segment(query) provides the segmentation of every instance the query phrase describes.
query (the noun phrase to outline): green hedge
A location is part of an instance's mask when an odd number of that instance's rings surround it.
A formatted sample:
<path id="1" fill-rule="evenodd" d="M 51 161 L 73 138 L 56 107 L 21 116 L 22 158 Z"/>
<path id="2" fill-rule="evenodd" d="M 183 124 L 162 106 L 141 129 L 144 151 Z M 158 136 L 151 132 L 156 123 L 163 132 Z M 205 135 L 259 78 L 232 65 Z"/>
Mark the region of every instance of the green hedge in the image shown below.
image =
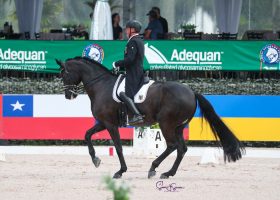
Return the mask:
<path id="1" fill-rule="evenodd" d="M 254 80 L 248 79 L 246 81 L 237 79 L 220 79 L 198 78 L 194 78 L 182 81 L 184 84 L 188 84 L 194 91 L 204 94 L 220 94 L 253 95 L 280 95 L 280 79 L 258 79 Z M 63 94 L 63 84 L 59 78 L 54 78 L 50 80 L 44 79 L 17 78 L 16 78 L 2 78 L 0 81 L 0 91 L 5 94 Z"/>

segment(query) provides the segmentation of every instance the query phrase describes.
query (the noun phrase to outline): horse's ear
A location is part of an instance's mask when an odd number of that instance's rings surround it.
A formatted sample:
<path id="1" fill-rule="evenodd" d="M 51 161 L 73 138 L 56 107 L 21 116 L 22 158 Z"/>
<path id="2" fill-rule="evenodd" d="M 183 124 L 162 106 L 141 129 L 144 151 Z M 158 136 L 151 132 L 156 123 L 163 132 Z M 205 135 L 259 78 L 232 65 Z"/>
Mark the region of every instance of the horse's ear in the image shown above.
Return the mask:
<path id="1" fill-rule="evenodd" d="M 55 59 L 57 64 L 60 66 L 60 69 L 64 69 L 65 68 L 64 64 L 61 60 Z"/>

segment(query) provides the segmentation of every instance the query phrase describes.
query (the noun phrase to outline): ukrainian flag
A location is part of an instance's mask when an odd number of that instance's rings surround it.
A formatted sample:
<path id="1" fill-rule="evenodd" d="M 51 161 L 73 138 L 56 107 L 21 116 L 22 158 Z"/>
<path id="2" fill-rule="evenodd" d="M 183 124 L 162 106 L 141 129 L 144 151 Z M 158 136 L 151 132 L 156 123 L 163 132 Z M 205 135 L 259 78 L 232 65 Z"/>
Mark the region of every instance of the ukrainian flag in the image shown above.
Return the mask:
<path id="1" fill-rule="evenodd" d="M 244 95 L 206 95 L 206 98 L 210 101 L 214 108 L 217 113 L 238 138 L 243 141 L 280 141 L 280 96 L 268 96 L 250 95 L 252 96 Z M 202 121 L 199 107 L 196 112 L 194 117 L 190 123 L 189 128 L 189 140 L 215 140 L 211 130 L 208 124 L 205 120 Z"/>

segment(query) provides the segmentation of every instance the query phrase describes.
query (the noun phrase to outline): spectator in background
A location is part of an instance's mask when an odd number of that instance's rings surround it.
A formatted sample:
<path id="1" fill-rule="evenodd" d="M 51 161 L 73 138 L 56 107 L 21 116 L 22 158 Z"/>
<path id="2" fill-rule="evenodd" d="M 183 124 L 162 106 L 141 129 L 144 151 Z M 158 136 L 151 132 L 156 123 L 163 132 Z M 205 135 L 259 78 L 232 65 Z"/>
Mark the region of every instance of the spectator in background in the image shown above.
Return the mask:
<path id="1" fill-rule="evenodd" d="M 160 36 L 163 35 L 163 28 L 160 22 L 157 18 L 157 15 L 155 11 L 151 10 L 147 15 L 149 16 L 149 22 L 148 26 L 145 30 L 144 37 L 146 39 L 154 39 L 152 40 L 160 39 L 164 39 Z"/>
<path id="2" fill-rule="evenodd" d="M 168 33 L 168 23 L 166 19 L 162 17 L 161 17 L 160 13 L 160 9 L 157 7 L 152 7 L 152 11 L 153 10 L 156 12 L 158 20 L 159 20 L 163 28 L 163 31 L 164 35 Z"/>
<path id="3" fill-rule="evenodd" d="M 119 25 L 120 21 L 120 17 L 118 13 L 114 13 L 112 16 L 112 20 L 113 32 L 113 39 L 116 40 L 122 40 L 123 38 L 123 32 L 121 26 Z"/>

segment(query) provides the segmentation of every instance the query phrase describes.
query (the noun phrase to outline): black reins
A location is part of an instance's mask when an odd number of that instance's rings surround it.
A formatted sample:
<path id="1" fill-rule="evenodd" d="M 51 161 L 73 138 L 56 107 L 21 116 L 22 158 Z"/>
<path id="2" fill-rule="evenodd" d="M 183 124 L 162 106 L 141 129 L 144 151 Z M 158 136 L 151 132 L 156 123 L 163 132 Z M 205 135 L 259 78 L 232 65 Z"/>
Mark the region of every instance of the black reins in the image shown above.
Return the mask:
<path id="1" fill-rule="evenodd" d="M 91 85 L 99 81 L 99 79 L 100 79 L 107 73 L 101 73 L 101 74 L 89 81 L 83 84 L 83 85 L 85 89 Z"/>

